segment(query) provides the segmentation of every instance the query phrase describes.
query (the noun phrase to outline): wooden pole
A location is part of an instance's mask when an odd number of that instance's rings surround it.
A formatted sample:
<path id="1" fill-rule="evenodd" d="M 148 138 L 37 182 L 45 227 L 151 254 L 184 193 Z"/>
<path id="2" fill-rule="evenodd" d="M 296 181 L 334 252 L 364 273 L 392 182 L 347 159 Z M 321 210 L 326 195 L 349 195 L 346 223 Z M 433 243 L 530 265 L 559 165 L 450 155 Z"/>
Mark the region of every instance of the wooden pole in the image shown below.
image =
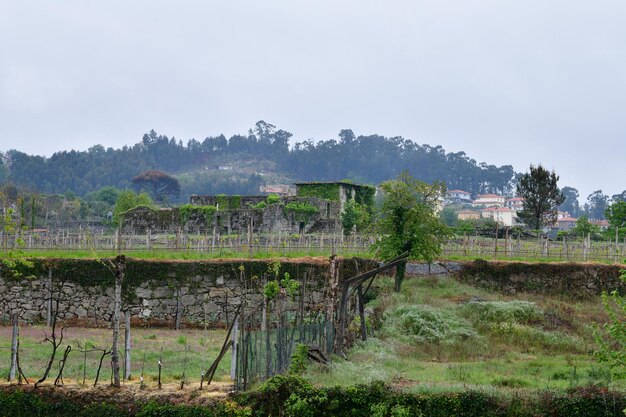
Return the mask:
<path id="1" fill-rule="evenodd" d="M 130 380 L 131 376 L 131 313 L 129 308 L 125 313 L 125 353 L 124 380 Z"/>
<path id="2" fill-rule="evenodd" d="M 9 382 L 13 382 L 15 380 L 18 370 L 17 357 L 18 345 L 19 325 L 18 321 L 19 317 L 18 313 L 14 312 L 12 316 L 12 330 L 11 353 L 11 365 L 9 375 Z"/>

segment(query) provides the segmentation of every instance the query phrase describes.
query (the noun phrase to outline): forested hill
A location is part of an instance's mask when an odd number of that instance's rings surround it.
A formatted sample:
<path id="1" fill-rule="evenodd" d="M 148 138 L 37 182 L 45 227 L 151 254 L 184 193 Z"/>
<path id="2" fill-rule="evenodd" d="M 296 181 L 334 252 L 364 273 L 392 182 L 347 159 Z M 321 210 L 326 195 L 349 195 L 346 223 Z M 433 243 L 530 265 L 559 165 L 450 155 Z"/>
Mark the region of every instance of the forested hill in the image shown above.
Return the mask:
<path id="1" fill-rule="evenodd" d="M 116 149 L 95 145 L 87 151 L 59 151 L 50 157 L 32 156 L 14 150 L 7 152 L 1 160 L 0 179 L 43 193 L 63 193 L 70 191 L 82 195 L 105 186 L 127 187 L 133 177 L 149 169 L 159 169 L 179 178 L 187 176 L 183 186 L 183 193 L 258 193 L 258 187 L 272 178 L 266 171 L 285 180 L 308 180 L 323 181 L 347 179 L 374 184 L 392 178 L 405 169 L 417 178 L 429 182 L 440 179 L 451 189 L 462 189 L 473 193 L 492 192 L 502 193 L 509 190 L 516 174 L 511 165 L 497 166 L 478 163 L 463 152 L 448 153 L 440 146 L 421 145 L 401 137 L 386 137 L 378 135 L 357 136 L 350 130 L 341 130 L 337 139 L 299 142 L 290 148 L 289 143 L 292 134 L 260 120 L 246 135 L 208 137 L 201 141 L 192 138 L 186 143 L 151 131 L 137 144 Z M 248 161 L 248 166 L 253 167 L 258 163 L 263 169 L 249 171 L 242 177 L 241 171 L 225 174 L 217 168 L 234 161 Z"/>

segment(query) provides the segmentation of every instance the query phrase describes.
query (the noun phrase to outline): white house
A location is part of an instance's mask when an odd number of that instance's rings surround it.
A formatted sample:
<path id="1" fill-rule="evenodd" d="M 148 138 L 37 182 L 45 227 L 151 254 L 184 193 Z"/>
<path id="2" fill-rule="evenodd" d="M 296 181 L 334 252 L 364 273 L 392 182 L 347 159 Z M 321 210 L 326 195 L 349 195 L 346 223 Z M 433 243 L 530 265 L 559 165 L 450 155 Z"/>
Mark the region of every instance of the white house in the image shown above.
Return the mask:
<path id="1" fill-rule="evenodd" d="M 505 203 L 505 197 L 500 195 L 492 194 L 484 194 L 479 196 L 474 200 L 473 204 L 474 206 L 493 207 L 504 207 Z"/>
<path id="2" fill-rule="evenodd" d="M 513 226 L 514 220 L 515 211 L 512 209 L 504 207 L 489 207 L 481 210 L 481 218 L 490 218 L 498 223 L 503 226 Z"/>
<path id="3" fill-rule="evenodd" d="M 505 203 L 505 207 L 510 208 L 516 211 L 519 211 L 523 209 L 523 207 L 524 199 L 520 197 L 516 197 L 512 198 L 506 199 Z"/>
<path id="4" fill-rule="evenodd" d="M 446 202 L 457 204 L 470 203 L 472 202 L 470 193 L 465 191 L 456 189 L 457 190 L 451 190 L 447 191 L 446 196 Z"/>

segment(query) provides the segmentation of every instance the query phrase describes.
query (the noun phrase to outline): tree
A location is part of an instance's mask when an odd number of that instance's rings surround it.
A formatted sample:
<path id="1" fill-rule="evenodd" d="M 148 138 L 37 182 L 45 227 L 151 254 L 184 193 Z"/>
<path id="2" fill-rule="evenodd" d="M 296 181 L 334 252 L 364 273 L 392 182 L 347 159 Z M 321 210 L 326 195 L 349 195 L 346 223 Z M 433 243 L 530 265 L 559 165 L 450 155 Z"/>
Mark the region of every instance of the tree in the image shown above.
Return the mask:
<path id="1" fill-rule="evenodd" d="M 526 225 L 535 230 L 540 230 L 545 226 L 553 224 L 557 218 L 557 207 L 565 201 L 565 197 L 558 188 L 557 183 L 559 178 L 554 171 L 550 172 L 540 165 L 536 167 L 530 165 L 530 172 L 520 176 L 517 186 L 517 195 L 524 199 L 523 208 L 517 215 Z"/>
<path id="2" fill-rule="evenodd" d="M 446 207 L 441 211 L 440 215 L 441 219 L 447 226 L 452 227 L 456 227 L 459 221 L 458 216 L 454 209 L 450 208 L 451 207 Z"/>
<path id="3" fill-rule="evenodd" d="M 147 206 L 152 207 L 155 205 L 149 195 L 144 192 L 137 194 L 130 190 L 126 190 L 121 192 L 118 196 L 115 207 L 113 211 L 113 219 L 117 225 L 121 219 L 121 215 L 125 212 L 136 207 L 144 205 Z"/>
<path id="4" fill-rule="evenodd" d="M 626 202 L 626 189 L 619 194 L 612 195 L 611 198 L 612 201 L 615 202 L 619 201 Z"/>
<path id="5" fill-rule="evenodd" d="M 622 201 L 617 201 L 612 204 L 606 209 L 605 214 L 606 218 L 611 226 L 612 234 L 615 234 L 615 236 L 622 235 L 626 234 L 626 202 Z"/>
<path id="6" fill-rule="evenodd" d="M 610 320 L 603 325 L 604 335 L 597 331 L 595 337 L 600 349 L 595 354 L 600 362 L 607 363 L 616 377 L 621 378 L 626 377 L 626 297 L 620 295 L 618 291 L 614 290 L 609 294 L 603 291 L 602 298 L 605 310 Z M 626 271 L 622 271 L 621 279 L 626 282 Z"/>
<path id="7" fill-rule="evenodd" d="M 578 200 L 579 196 L 579 191 L 575 188 L 566 186 L 561 189 L 561 191 L 565 198 L 565 201 L 557 208 L 561 211 L 568 212 L 571 216 L 576 217 L 580 214 L 580 205 Z"/>
<path id="8" fill-rule="evenodd" d="M 572 229 L 572 233 L 576 236 L 583 237 L 583 238 L 590 235 L 595 234 L 599 232 L 599 226 L 590 223 L 588 218 L 585 214 L 576 221 L 575 225 Z"/>
<path id="9" fill-rule="evenodd" d="M 138 176 L 134 177 L 131 181 L 134 185 L 137 191 L 145 190 L 150 192 L 156 201 L 164 201 L 167 195 L 177 197 L 180 195 L 180 185 L 177 179 L 161 171 L 153 170 L 149 170 Z"/>
<path id="10" fill-rule="evenodd" d="M 370 214 L 366 206 L 362 205 L 351 199 L 346 202 L 344 210 L 341 215 L 343 232 L 347 236 L 351 235 L 355 228 L 359 231 L 366 227 L 370 220 Z"/>
<path id="11" fill-rule="evenodd" d="M 383 201 L 377 216 L 375 227 L 380 235 L 379 240 L 371 247 L 382 260 L 390 260 L 405 252 L 413 259 L 420 259 L 430 262 L 441 252 L 441 246 L 451 234 L 450 229 L 442 223 L 437 213 L 437 208 L 440 200 L 445 194 L 446 189 L 444 183 L 436 182 L 431 185 L 413 178 L 407 172 L 403 172 L 397 179 L 384 182 L 381 186 L 383 193 Z M 397 265 L 395 281 L 395 290 L 399 291 L 405 274 L 406 262 Z"/>
<path id="12" fill-rule="evenodd" d="M 596 190 L 587 197 L 587 202 L 585 205 L 585 213 L 592 219 L 600 220 L 604 218 L 604 214 L 609 204 L 609 199 L 608 195 L 603 194 L 602 190 Z"/>

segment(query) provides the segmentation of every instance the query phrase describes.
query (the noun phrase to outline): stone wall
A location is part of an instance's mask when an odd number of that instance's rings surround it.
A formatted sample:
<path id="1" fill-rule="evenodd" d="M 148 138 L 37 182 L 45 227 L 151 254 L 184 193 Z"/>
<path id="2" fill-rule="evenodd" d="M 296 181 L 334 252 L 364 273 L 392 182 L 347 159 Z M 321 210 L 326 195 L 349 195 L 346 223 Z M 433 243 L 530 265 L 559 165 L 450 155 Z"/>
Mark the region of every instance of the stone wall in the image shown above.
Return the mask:
<path id="1" fill-rule="evenodd" d="M 127 259 L 127 275 L 123 290 L 123 308 L 128 309 L 133 317 L 151 323 L 174 322 L 178 310 L 184 324 L 222 325 L 229 321 L 235 310 L 245 296 L 248 305 L 260 305 L 262 301 L 262 288 L 268 273 L 270 261 L 231 260 L 227 261 L 150 261 Z M 105 324 L 110 322 L 113 306 L 113 276 L 104 262 L 93 260 L 37 260 L 31 272 L 36 278 L 15 278 L 4 275 L 0 277 L 0 312 L 6 316 L 17 308 L 22 319 L 31 322 L 46 322 L 49 298 L 56 298 L 60 294 L 59 316 L 62 320 L 77 319 L 88 324 Z M 291 278 L 306 284 L 305 311 L 323 310 L 328 284 L 330 263 L 328 259 L 314 259 L 302 262 L 280 260 L 280 277 L 288 272 Z M 353 258 L 338 260 L 340 280 L 378 266 L 372 261 Z M 300 301 L 298 296 L 288 302 L 287 309 L 295 309 Z M 50 270 L 52 278 L 47 277 Z"/>
<path id="2" fill-rule="evenodd" d="M 622 293 L 626 293 L 626 283 L 619 278 L 622 270 L 626 269 L 626 265 L 616 265 L 581 263 L 535 263 L 492 261 L 477 260 L 473 262 L 462 263 L 461 268 L 457 275 L 461 281 L 474 285 L 511 294 L 519 292 L 533 292 L 550 295 L 568 296 L 575 298 L 586 298 L 599 295 L 604 291 L 610 292 L 617 289 Z"/>
<path id="3" fill-rule="evenodd" d="M 126 212 L 123 217 L 122 230 L 124 234 L 175 233 L 180 230 L 189 233 L 208 233 L 212 234 L 214 230 L 217 235 L 226 234 L 247 234 L 251 224 L 254 233 L 279 233 L 294 234 L 319 232 L 340 233 L 342 229 L 341 220 L 341 206 L 339 202 L 329 201 L 313 197 L 282 197 L 280 203 L 269 205 L 262 209 L 251 208 L 248 203 L 255 204 L 260 197 L 245 197 L 241 198 L 241 208 L 216 211 L 210 218 L 206 218 L 200 211 L 196 212 L 192 211 L 187 220 L 182 222 L 179 208 L 153 210 L 148 207 L 141 206 Z M 297 214 L 285 209 L 285 205 L 294 202 L 305 203 L 317 208 L 319 212 L 301 219 Z M 216 196 L 190 196 L 193 205 L 215 205 Z"/>

